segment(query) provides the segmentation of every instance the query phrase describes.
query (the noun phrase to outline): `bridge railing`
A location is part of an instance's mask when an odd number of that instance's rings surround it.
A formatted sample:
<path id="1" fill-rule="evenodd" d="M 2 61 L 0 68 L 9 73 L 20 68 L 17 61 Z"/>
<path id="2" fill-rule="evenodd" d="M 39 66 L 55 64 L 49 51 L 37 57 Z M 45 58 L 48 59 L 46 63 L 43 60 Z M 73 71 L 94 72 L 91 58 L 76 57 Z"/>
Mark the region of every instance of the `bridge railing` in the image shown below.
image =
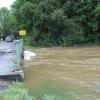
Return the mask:
<path id="1" fill-rule="evenodd" d="M 23 39 L 19 40 L 16 42 L 16 52 L 17 58 L 16 56 L 17 62 L 17 68 L 20 69 L 21 68 L 21 64 L 23 51 Z"/>

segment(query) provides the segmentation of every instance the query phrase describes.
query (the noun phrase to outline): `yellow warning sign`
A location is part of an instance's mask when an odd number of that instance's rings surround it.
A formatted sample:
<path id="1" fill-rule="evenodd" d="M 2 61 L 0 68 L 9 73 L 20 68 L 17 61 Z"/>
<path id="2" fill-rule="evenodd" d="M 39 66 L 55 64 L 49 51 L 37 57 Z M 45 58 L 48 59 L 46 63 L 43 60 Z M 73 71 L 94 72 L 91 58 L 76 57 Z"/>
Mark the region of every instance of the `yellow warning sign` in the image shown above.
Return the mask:
<path id="1" fill-rule="evenodd" d="M 19 33 L 20 36 L 22 36 L 26 35 L 26 30 L 20 30 Z"/>

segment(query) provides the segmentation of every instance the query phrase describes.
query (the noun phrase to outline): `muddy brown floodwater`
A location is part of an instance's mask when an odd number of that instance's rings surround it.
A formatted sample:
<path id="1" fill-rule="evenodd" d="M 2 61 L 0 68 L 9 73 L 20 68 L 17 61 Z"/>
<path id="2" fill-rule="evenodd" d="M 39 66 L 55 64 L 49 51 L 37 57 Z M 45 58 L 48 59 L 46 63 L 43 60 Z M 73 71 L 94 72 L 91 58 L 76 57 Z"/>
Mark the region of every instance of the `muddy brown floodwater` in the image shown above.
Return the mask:
<path id="1" fill-rule="evenodd" d="M 31 60 L 33 61 L 27 62 L 25 60 L 25 67 L 26 65 L 25 72 L 25 79 L 24 83 L 29 89 L 32 95 L 39 97 L 46 94 L 49 95 L 54 95 L 62 98 L 64 99 L 61 100 L 68 100 L 64 98 L 67 98 L 68 95 L 70 99 L 67 99 L 70 100 L 100 100 L 100 47 L 90 47 L 86 48 L 46 48 L 32 49 L 30 50 L 34 52 L 38 55 L 36 57 Z"/>

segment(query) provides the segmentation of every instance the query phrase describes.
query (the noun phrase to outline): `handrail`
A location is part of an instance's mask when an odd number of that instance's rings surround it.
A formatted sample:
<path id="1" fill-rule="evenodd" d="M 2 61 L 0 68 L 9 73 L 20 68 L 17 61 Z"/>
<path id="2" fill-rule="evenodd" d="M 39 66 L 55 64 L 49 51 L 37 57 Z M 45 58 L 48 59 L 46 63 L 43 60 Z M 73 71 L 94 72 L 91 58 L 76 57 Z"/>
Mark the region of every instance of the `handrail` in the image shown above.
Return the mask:
<path id="1" fill-rule="evenodd" d="M 16 41 L 16 49 L 17 61 L 17 68 L 19 68 L 20 69 L 21 57 L 23 49 L 23 39 L 22 39 L 18 41 Z"/>

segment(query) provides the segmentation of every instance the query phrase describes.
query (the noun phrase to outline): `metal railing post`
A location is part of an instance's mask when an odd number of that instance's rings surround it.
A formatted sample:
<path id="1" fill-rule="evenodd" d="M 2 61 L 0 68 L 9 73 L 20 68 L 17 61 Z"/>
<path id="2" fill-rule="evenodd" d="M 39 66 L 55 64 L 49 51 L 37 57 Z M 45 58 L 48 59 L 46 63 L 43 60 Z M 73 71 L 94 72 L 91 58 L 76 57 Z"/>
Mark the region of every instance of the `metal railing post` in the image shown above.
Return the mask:
<path id="1" fill-rule="evenodd" d="M 19 64 L 19 46 L 17 42 L 16 46 L 16 50 L 17 60 L 17 67 L 18 69 L 20 65 Z"/>

